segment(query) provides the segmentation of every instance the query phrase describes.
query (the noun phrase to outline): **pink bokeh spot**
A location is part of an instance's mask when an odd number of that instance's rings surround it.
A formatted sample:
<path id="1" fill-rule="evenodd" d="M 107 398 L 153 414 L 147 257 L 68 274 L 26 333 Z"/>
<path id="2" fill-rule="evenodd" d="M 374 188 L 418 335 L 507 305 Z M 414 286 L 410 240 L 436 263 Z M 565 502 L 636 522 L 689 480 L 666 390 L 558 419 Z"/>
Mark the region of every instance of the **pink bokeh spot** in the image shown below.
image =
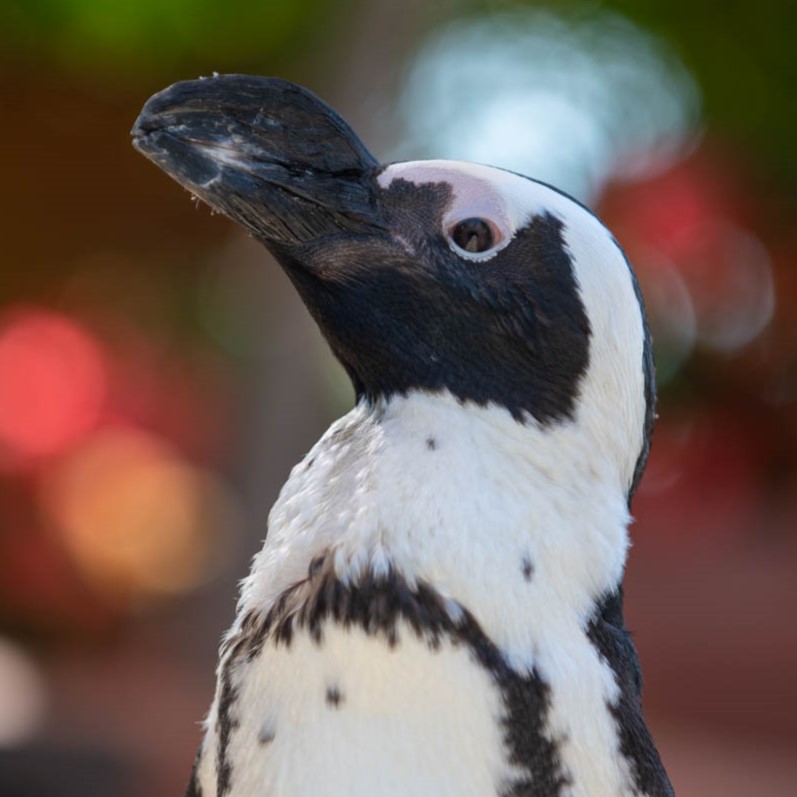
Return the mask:
<path id="1" fill-rule="evenodd" d="M 11 312 L 0 325 L 0 449 L 6 449 L 3 459 L 27 464 L 41 457 L 58 454 L 92 428 L 97 422 L 102 411 L 107 390 L 106 368 L 101 348 L 88 331 L 69 318 L 44 309 L 30 308 Z"/>

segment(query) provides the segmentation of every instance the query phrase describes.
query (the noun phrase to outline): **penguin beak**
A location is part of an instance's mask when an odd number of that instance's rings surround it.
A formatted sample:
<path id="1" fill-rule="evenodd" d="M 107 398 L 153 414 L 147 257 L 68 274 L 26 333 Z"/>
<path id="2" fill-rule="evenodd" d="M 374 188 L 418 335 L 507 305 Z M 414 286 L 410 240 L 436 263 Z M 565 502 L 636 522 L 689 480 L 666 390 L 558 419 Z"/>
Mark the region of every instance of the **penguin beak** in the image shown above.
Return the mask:
<path id="1" fill-rule="evenodd" d="M 227 75 L 177 83 L 149 98 L 131 131 L 135 147 L 174 179 L 213 208 L 240 224 L 274 251 L 283 251 L 343 233 L 371 234 L 383 228 L 376 204 L 374 174 L 379 164 L 347 124 L 336 112 L 307 90 L 280 79 L 235 75 Z"/>

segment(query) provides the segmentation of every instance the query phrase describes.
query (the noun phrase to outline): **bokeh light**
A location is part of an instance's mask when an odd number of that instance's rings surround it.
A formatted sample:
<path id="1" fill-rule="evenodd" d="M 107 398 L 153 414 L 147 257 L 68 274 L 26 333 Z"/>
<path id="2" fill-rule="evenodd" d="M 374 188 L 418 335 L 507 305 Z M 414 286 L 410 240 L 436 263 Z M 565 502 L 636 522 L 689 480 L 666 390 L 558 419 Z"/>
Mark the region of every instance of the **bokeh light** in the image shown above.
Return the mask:
<path id="1" fill-rule="evenodd" d="M 682 272 L 696 307 L 698 322 L 698 338 L 702 345 L 719 352 L 730 353 L 745 346 L 757 337 L 771 320 L 775 307 L 775 293 L 770 257 L 764 244 L 752 232 L 727 224 L 705 224 L 690 233 L 687 252 L 683 256 Z"/>
<path id="2" fill-rule="evenodd" d="M 17 746 L 29 740 L 40 728 L 43 723 L 47 699 L 44 680 L 32 657 L 26 653 L 24 649 L 10 640 L 0 636 L 0 748 Z"/>
<path id="3" fill-rule="evenodd" d="M 663 175 L 629 184 L 615 182 L 603 196 L 599 210 L 624 247 L 638 275 L 647 304 L 654 341 L 659 385 L 666 386 L 698 355 L 707 351 L 729 356 L 743 351 L 761 337 L 774 319 L 777 302 L 773 259 L 765 242 L 751 229 L 754 222 L 742 199 L 748 192 L 738 172 L 734 178 L 696 153 Z"/>
<path id="4" fill-rule="evenodd" d="M 32 459 L 57 453 L 81 436 L 98 421 L 106 391 L 106 377 L 104 361 L 100 346 L 80 324 L 69 318 L 41 309 L 12 309 L 0 325 L 0 464 L 25 463 Z"/>
<path id="5" fill-rule="evenodd" d="M 104 593 L 122 598 L 177 593 L 193 588 L 215 574 L 224 560 L 224 550 L 235 547 L 241 527 L 236 504 L 228 489 L 212 474 L 188 463 L 163 441 L 150 434 L 130 428 L 108 429 L 86 440 L 42 479 L 42 506 L 83 575 Z"/>
<path id="6" fill-rule="evenodd" d="M 668 45 L 620 16 L 606 12 L 583 13 L 573 19 L 545 10 L 525 9 L 456 21 L 431 34 L 418 52 L 407 75 L 399 108 L 401 133 L 392 155 L 394 159 L 429 157 L 469 160 L 504 167 L 549 182 L 583 199 L 593 198 L 610 176 L 634 177 L 667 167 L 698 134 L 699 93 L 694 81 Z"/>

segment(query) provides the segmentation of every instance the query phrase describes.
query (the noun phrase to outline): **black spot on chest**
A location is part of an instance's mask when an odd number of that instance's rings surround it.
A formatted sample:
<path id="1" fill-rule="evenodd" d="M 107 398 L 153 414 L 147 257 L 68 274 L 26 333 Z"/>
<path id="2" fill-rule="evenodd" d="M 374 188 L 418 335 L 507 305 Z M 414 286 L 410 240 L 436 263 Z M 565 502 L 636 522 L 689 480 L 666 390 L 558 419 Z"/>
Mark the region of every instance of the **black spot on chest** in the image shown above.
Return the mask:
<path id="1" fill-rule="evenodd" d="M 344 698 L 338 686 L 334 685 L 327 688 L 326 693 L 326 702 L 328 706 L 336 709 L 340 707 L 344 700 Z"/>

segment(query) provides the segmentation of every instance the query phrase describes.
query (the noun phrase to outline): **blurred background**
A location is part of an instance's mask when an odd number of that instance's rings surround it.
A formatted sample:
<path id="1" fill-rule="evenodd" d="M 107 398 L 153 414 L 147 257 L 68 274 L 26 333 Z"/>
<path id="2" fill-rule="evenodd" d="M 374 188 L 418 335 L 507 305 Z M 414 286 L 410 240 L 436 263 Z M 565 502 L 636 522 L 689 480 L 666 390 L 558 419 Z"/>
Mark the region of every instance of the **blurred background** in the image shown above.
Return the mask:
<path id="1" fill-rule="evenodd" d="M 340 110 L 382 160 L 433 157 L 463 158 L 508 167 L 556 184 L 593 206 L 613 230 L 638 271 L 652 319 L 660 390 L 660 414 L 650 464 L 635 503 L 634 545 L 627 574 L 627 616 L 644 662 L 646 712 L 679 797 L 797 795 L 797 57 L 797 6 L 775 0 L 717 5 L 707 0 L 556 2 L 385 0 L 136 0 L 5 0 L 0 7 L 0 230 L 0 797 L 109 794 L 125 797 L 182 794 L 213 689 L 217 641 L 233 617 L 236 587 L 265 533 L 267 512 L 291 466 L 352 400 L 352 391 L 281 272 L 261 249 L 223 218 L 213 216 L 130 147 L 128 131 L 146 97 L 176 80 L 219 72 L 277 74 L 309 86 Z"/>

